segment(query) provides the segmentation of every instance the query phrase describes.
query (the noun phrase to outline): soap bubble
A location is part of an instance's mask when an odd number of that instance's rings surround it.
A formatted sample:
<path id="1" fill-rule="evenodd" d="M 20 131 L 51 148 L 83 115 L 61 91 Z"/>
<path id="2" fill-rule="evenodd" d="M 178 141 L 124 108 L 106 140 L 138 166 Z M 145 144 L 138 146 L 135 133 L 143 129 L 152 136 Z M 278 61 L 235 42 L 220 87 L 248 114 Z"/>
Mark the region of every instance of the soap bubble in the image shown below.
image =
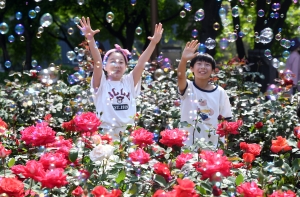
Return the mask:
<path id="1" fill-rule="evenodd" d="M 9 61 L 5 61 L 5 64 L 4 65 L 6 68 L 10 68 L 11 66 L 11 62 Z"/>
<path id="2" fill-rule="evenodd" d="M 261 17 L 263 17 L 265 14 L 264 10 L 260 9 L 258 12 L 258 16 Z"/>
<path id="3" fill-rule="evenodd" d="M 41 7 L 37 6 L 35 8 L 36 13 L 39 13 L 41 9 L 39 8 Z"/>
<path id="4" fill-rule="evenodd" d="M 286 52 L 285 50 L 282 54 L 282 56 L 284 59 L 288 59 L 290 54 L 290 52 L 286 50 Z"/>
<path id="5" fill-rule="evenodd" d="M 68 29 L 68 34 L 71 35 L 75 32 L 74 31 L 72 27 L 71 27 L 69 28 Z"/>
<path id="6" fill-rule="evenodd" d="M 288 49 L 289 48 L 291 47 L 291 41 L 290 40 L 286 40 L 285 43 L 284 47 Z"/>
<path id="7" fill-rule="evenodd" d="M 67 58 L 71 61 L 73 61 L 76 57 L 76 55 L 74 51 L 68 51 L 67 54 Z"/>
<path id="8" fill-rule="evenodd" d="M 265 56 L 267 57 L 271 56 L 271 50 L 270 49 L 266 49 L 264 53 Z"/>
<path id="9" fill-rule="evenodd" d="M 232 16 L 234 17 L 238 17 L 239 15 L 239 11 L 238 6 L 236 6 L 232 8 Z"/>
<path id="10" fill-rule="evenodd" d="M 293 73 L 291 70 L 287 69 L 283 71 L 283 78 L 287 80 L 291 80 L 292 79 L 294 74 Z"/>
<path id="11" fill-rule="evenodd" d="M 114 19 L 114 14 L 112 12 L 108 12 L 106 15 L 106 19 L 108 23 L 111 23 Z"/>
<path id="12" fill-rule="evenodd" d="M 36 11 L 35 10 L 31 10 L 28 12 L 28 16 L 32 19 L 36 17 Z"/>
<path id="13" fill-rule="evenodd" d="M 25 41 L 25 37 L 24 36 L 20 36 L 20 41 Z"/>
<path id="14" fill-rule="evenodd" d="M 151 83 L 153 80 L 151 76 L 152 75 L 147 75 L 145 78 L 146 85 L 147 84 L 151 84 Z"/>
<path id="15" fill-rule="evenodd" d="M 77 0 L 77 2 L 79 5 L 83 5 L 84 4 L 84 0 Z"/>
<path id="16" fill-rule="evenodd" d="M 183 18 L 186 16 L 186 13 L 183 9 L 180 13 L 180 17 Z"/>
<path id="17" fill-rule="evenodd" d="M 276 11 L 274 16 L 276 20 L 277 19 L 279 18 L 279 13 L 277 12 Z"/>
<path id="18" fill-rule="evenodd" d="M 4 22 L 3 22 L 1 23 L 0 24 L 0 33 L 2 34 L 6 34 L 9 30 L 9 29 L 8 25 Z"/>
<path id="19" fill-rule="evenodd" d="M 15 33 L 19 35 L 22 35 L 24 32 L 24 26 L 21 24 L 17 24 L 15 27 Z"/>
<path id="20" fill-rule="evenodd" d="M 135 6 L 137 1 L 136 0 L 132 0 L 130 1 L 132 6 Z"/>
<path id="21" fill-rule="evenodd" d="M 247 18 L 247 22 L 251 23 L 253 19 L 252 15 L 248 15 Z"/>
<path id="22" fill-rule="evenodd" d="M 219 31 L 220 26 L 221 25 L 217 22 L 216 21 L 213 25 L 213 29 L 217 31 L 218 29 Z"/>
<path id="23" fill-rule="evenodd" d="M 192 8 L 190 4 L 189 3 L 185 3 L 184 5 L 184 9 L 188 11 L 191 11 Z"/>
<path id="24" fill-rule="evenodd" d="M 276 100 L 278 96 L 279 90 L 279 88 L 274 84 L 272 84 L 267 87 L 266 95 L 269 99 L 274 100 Z"/>
<path id="25" fill-rule="evenodd" d="M 65 106 L 63 110 L 66 115 L 70 115 L 72 112 L 72 107 L 68 105 L 69 106 Z"/>
<path id="26" fill-rule="evenodd" d="M 280 3 L 273 3 L 272 6 L 272 10 L 274 11 L 278 11 L 281 7 Z"/>
<path id="27" fill-rule="evenodd" d="M 281 40 L 281 34 L 279 33 L 275 35 L 275 39 L 278 41 Z"/>
<path id="28" fill-rule="evenodd" d="M 228 43 L 229 44 L 227 39 L 226 38 L 222 38 L 220 41 L 220 47 L 221 49 L 225 49 L 228 47 Z"/>
<path id="29" fill-rule="evenodd" d="M 275 17 L 275 13 L 273 12 L 271 13 L 270 14 L 270 18 L 274 18 Z"/>
<path id="30" fill-rule="evenodd" d="M 40 19 L 40 25 L 44 27 L 47 27 L 51 25 L 53 21 L 52 15 L 48 13 L 45 13 Z"/>
<path id="31" fill-rule="evenodd" d="M 50 67 L 46 69 L 44 69 L 39 72 L 39 76 L 38 76 L 40 81 L 45 84 L 48 84 L 49 85 L 54 83 L 57 82 L 57 81 L 59 77 L 59 71 L 53 66 Z"/>
<path id="32" fill-rule="evenodd" d="M 233 33 L 229 33 L 228 36 L 228 40 L 229 42 L 233 42 L 237 40 L 238 37 L 236 33 L 232 32 Z"/>
<path id="33" fill-rule="evenodd" d="M 11 34 L 8 38 L 8 41 L 11 43 L 15 41 L 15 37 L 12 35 Z"/>
<path id="34" fill-rule="evenodd" d="M 200 21 L 204 19 L 205 15 L 205 13 L 203 9 L 200 9 L 196 11 L 194 18 L 195 21 Z"/>
<path id="35" fill-rule="evenodd" d="M 41 25 L 38 29 L 39 34 L 40 33 L 43 33 L 44 29 Z"/>
<path id="36" fill-rule="evenodd" d="M 142 34 L 142 28 L 141 27 L 137 27 L 135 31 L 136 34 L 138 35 Z"/>
<path id="37" fill-rule="evenodd" d="M 277 69 L 278 67 L 279 69 L 279 60 L 277 58 L 273 58 L 272 63 L 273 67 Z"/>
<path id="38" fill-rule="evenodd" d="M 21 12 L 17 12 L 15 15 L 15 17 L 18 21 L 19 20 L 22 18 L 22 13 Z"/>
<path id="39" fill-rule="evenodd" d="M 273 32 L 271 28 L 267 27 L 268 28 L 263 29 L 260 34 L 259 39 L 261 43 L 266 44 L 271 42 L 273 38 Z"/>
<path id="40" fill-rule="evenodd" d="M 196 38 L 198 35 L 198 30 L 194 29 L 192 32 L 192 34 L 191 34 L 193 38 Z"/>
<path id="41" fill-rule="evenodd" d="M 198 48 L 198 52 L 203 53 L 207 52 L 206 51 L 205 45 L 201 43 Z"/>
<path id="42" fill-rule="evenodd" d="M 219 15 L 221 18 L 226 17 L 226 11 L 222 6 L 219 10 Z"/>
<path id="43" fill-rule="evenodd" d="M 266 3 L 269 4 L 271 3 L 271 0 L 266 0 Z"/>
<path id="44" fill-rule="evenodd" d="M 241 30 L 238 34 L 239 37 L 243 38 L 245 35 L 244 31 L 243 33 Z"/>
<path id="45" fill-rule="evenodd" d="M 206 48 L 210 49 L 210 50 L 215 48 L 216 44 L 216 41 L 214 39 L 210 38 L 208 38 L 205 42 L 205 44 Z"/>
<path id="46" fill-rule="evenodd" d="M 79 24 L 80 18 L 76 16 L 77 17 L 74 17 L 73 21 L 77 26 L 78 22 Z"/>
<path id="47" fill-rule="evenodd" d="M 32 60 L 31 65 L 34 69 L 37 65 L 37 61 L 36 60 Z"/>

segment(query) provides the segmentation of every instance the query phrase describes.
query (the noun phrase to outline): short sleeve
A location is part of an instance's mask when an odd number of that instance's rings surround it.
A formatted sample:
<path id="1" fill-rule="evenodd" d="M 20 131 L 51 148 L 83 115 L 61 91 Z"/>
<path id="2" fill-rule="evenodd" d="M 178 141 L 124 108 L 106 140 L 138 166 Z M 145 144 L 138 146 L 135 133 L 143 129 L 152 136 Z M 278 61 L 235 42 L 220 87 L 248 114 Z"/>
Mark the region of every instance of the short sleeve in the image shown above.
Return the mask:
<path id="1" fill-rule="evenodd" d="M 182 100 L 185 99 L 188 93 L 187 94 L 188 90 L 187 92 L 188 88 L 190 88 L 191 83 L 188 79 L 186 82 L 186 86 L 183 92 L 183 94 L 180 93 L 179 87 L 177 87 L 178 94 L 180 99 Z"/>
<path id="2" fill-rule="evenodd" d="M 93 89 L 93 85 L 94 75 L 92 76 L 90 85 L 91 93 L 92 91 L 95 95 L 99 95 L 97 94 L 102 91 L 100 90 L 105 86 L 106 80 L 106 76 L 103 70 L 102 69 L 102 74 L 100 83 L 100 87 L 96 88 L 98 89 Z"/>
<path id="3" fill-rule="evenodd" d="M 231 104 L 230 106 L 229 98 L 225 90 L 222 87 L 221 91 L 220 102 L 220 115 L 221 115 L 225 118 L 230 118 L 232 117 Z M 219 88 L 221 88 L 220 86 Z"/>
<path id="4" fill-rule="evenodd" d="M 123 76 L 124 83 L 129 87 L 130 87 L 130 89 L 133 94 L 133 98 L 135 98 L 139 96 L 141 91 L 141 77 L 135 87 L 134 84 L 133 71 L 132 71 L 128 74 Z"/>

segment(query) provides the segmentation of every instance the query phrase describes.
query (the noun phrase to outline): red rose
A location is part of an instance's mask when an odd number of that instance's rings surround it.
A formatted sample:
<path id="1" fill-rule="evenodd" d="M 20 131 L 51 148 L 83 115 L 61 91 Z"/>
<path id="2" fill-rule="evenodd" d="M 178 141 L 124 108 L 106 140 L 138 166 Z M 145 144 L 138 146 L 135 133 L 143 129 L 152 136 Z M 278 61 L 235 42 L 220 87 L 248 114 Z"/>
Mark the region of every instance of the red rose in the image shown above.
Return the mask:
<path id="1" fill-rule="evenodd" d="M 300 141 L 297 142 L 297 146 L 300 150 Z"/>
<path id="2" fill-rule="evenodd" d="M 167 129 L 165 130 L 160 133 L 162 137 L 159 142 L 169 147 L 176 146 L 182 147 L 184 144 L 182 143 L 186 140 L 186 136 L 185 133 L 177 128 L 171 130 Z"/>
<path id="3" fill-rule="evenodd" d="M 149 159 L 150 161 L 150 154 L 146 153 L 143 149 L 139 148 L 139 149 L 135 151 L 130 153 L 129 156 L 130 157 L 132 161 L 136 162 L 140 162 L 140 164 L 143 164 L 148 163 Z"/>
<path id="4" fill-rule="evenodd" d="M 46 145 L 47 143 L 51 143 L 55 141 L 55 136 L 56 132 L 53 131 L 52 128 L 51 128 L 46 125 L 48 124 L 44 122 L 42 123 L 37 123 L 36 126 L 32 126 L 28 127 L 21 131 L 21 136 L 22 134 L 21 140 L 25 141 L 27 145 L 28 144 L 32 144 L 33 146 L 37 146 Z"/>
<path id="5" fill-rule="evenodd" d="M 113 189 L 111 192 L 110 197 L 121 197 L 122 193 L 123 192 L 119 189 Z"/>
<path id="6" fill-rule="evenodd" d="M 163 163 L 157 162 L 159 163 L 154 164 L 154 172 L 157 174 L 163 176 L 168 182 L 171 178 L 171 174 L 169 169 L 167 165 Z"/>
<path id="7" fill-rule="evenodd" d="M 47 114 L 46 116 L 45 114 L 44 120 L 48 122 L 52 117 L 52 115 L 51 114 Z"/>
<path id="8" fill-rule="evenodd" d="M 163 190 L 160 189 L 158 190 L 154 193 L 152 197 L 176 197 L 176 191 L 174 190 L 170 192 L 166 192 Z"/>
<path id="9" fill-rule="evenodd" d="M 71 149 L 73 145 L 72 144 L 72 139 L 65 140 L 61 135 L 60 138 L 53 143 L 50 143 L 45 147 L 54 148 L 56 149 L 56 153 L 61 153 L 65 155 L 67 157 L 68 157 L 70 149 Z"/>
<path id="10" fill-rule="evenodd" d="M 178 178 L 177 181 L 179 185 L 175 185 L 174 188 L 174 189 L 176 192 L 176 197 L 199 197 L 199 194 L 196 193 L 195 188 L 194 190 L 195 185 L 191 180 L 187 179 L 182 179 Z"/>
<path id="11" fill-rule="evenodd" d="M 269 194 L 268 197 L 296 197 L 296 194 L 290 190 L 286 191 L 288 192 L 277 191 L 273 192 L 270 196 Z"/>
<path id="12" fill-rule="evenodd" d="M 106 190 L 106 188 L 102 186 L 96 186 L 92 191 L 91 193 L 96 197 L 101 197 L 106 195 L 110 193 Z"/>
<path id="13" fill-rule="evenodd" d="M 251 163 L 255 160 L 255 156 L 253 154 L 249 153 L 244 153 L 243 156 L 243 160 L 247 163 Z"/>
<path id="14" fill-rule="evenodd" d="M 300 126 L 296 126 L 298 127 L 295 127 L 293 131 L 294 131 L 294 135 L 298 138 L 300 138 Z"/>
<path id="15" fill-rule="evenodd" d="M 241 162 L 237 163 L 232 163 L 232 167 L 236 169 L 239 168 L 243 167 L 245 164 Z"/>
<path id="16" fill-rule="evenodd" d="M 201 179 L 205 181 L 208 177 L 211 180 L 219 179 L 220 175 L 222 175 L 225 177 L 227 177 L 231 175 L 230 169 L 232 164 L 231 163 L 226 156 L 222 156 L 223 154 L 223 150 L 219 150 L 216 152 L 203 150 L 200 154 L 201 161 L 199 162 L 194 163 L 193 165 L 197 171 L 201 173 L 202 175 Z"/>
<path id="17" fill-rule="evenodd" d="M 11 167 L 11 169 L 13 173 L 19 175 L 17 174 L 21 174 L 26 178 L 31 178 L 36 181 L 41 181 L 45 175 L 45 172 L 43 166 L 40 162 L 34 160 L 30 160 L 26 162 L 26 166 L 20 165 L 16 165 Z"/>
<path id="18" fill-rule="evenodd" d="M 0 133 L 4 133 L 7 128 L 7 124 L 0 118 Z"/>
<path id="19" fill-rule="evenodd" d="M 65 159 L 65 155 L 61 153 L 44 153 L 40 158 L 39 162 L 43 165 L 45 170 L 50 170 L 56 168 L 66 168 L 67 164 L 67 160 Z"/>
<path id="20" fill-rule="evenodd" d="M 75 122 L 72 120 L 74 119 L 70 120 L 69 122 L 64 122 L 62 123 L 62 127 L 67 131 L 76 131 L 76 129 Z"/>
<path id="21" fill-rule="evenodd" d="M 218 187 L 214 185 L 212 189 L 213 189 L 212 192 L 214 196 L 220 196 L 222 193 L 222 189 L 221 189 Z"/>
<path id="22" fill-rule="evenodd" d="M 108 134 L 104 134 L 106 135 L 102 135 L 100 136 L 102 141 L 107 141 L 107 145 L 108 144 L 112 142 L 112 137 Z"/>
<path id="23" fill-rule="evenodd" d="M 259 122 L 255 123 L 255 128 L 258 129 L 262 128 L 263 127 L 263 123 L 262 122 Z"/>
<path id="24" fill-rule="evenodd" d="M 0 158 L 4 158 L 11 154 L 12 151 L 10 150 L 5 149 L 5 148 L 0 141 Z"/>
<path id="25" fill-rule="evenodd" d="M 179 155 L 178 155 L 176 159 L 176 168 L 181 169 L 185 163 L 189 160 L 193 158 L 193 155 L 190 153 L 183 153 Z"/>
<path id="26" fill-rule="evenodd" d="M 260 145 L 258 144 L 248 144 L 244 142 L 241 142 L 240 144 L 240 148 L 246 152 L 246 153 L 250 153 L 256 156 L 260 155 L 261 149 L 262 149 Z"/>
<path id="27" fill-rule="evenodd" d="M 10 197 L 24 197 L 24 186 L 23 182 L 20 181 L 15 178 L 10 178 L 0 177 L 0 194 L 5 193 Z"/>
<path id="28" fill-rule="evenodd" d="M 230 122 L 224 121 L 219 124 L 218 123 L 217 134 L 219 134 L 221 138 L 222 137 L 229 134 L 239 134 L 239 132 L 237 131 L 240 126 L 242 125 L 242 121 L 240 120 L 236 121 L 238 122 Z"/>
<path id="29" fill-rule="evenodd" d="M 278 135 L 277 140 L 272 140 L 272 144 L 271 149 L 272 152 L 277 153 L 281 151 L 285 152 L 290 150 L 293 148 L 289 146 L 286 140 L 286 138 L 281 137 L 283 136 L 279 136 Z"/>
<path id="30" fill-rule="evenodd" d="M 140 147 L 144 147 L 148 145 L 151 145 L 154 141 L 153 142 L 154 134 L 150 132 L 143 128 L 140 128 L 136 130 L 131 133 L 131 137 L 133 138 L 133 143 L 139 146 Z"/>
<path id="31" fill-rule="evenodd" d="M 83 190 L 81 186 L 77 186 L 76 189 L 75 188 L 72 192 L 72 195 L 76 197 L 81 197 L 82 194 L 83 196 Z"/>
<path id="32" fill-rule="evenodd" d="M 89 112 L 85 112 L 87 113 L 82 113 L 81 115 L 77 115 L 74 119 L 74 121 L 77 131 L 84 132 L 94 132 L 98 130 L 98 128 L 101 124 L 100 120 L 98 118 L 95 113 Z"/>
<path id="33" fill-rule="evenodd" d="M 69 183 L 66 180 L 66 175 L 64 173 L 64 169 L 60 168 L 55 168 L 55 169 L 47 171 L 44 177 L 41 181 L 42 187 L 45 187 L 49 189 L 53 189 L 55 187 L 59 188 Z"/>
<path id="34" fill-rule="evenodd" d="M 237 192 L 242 195 L 244 196 L 242 197 L 263 197 L 263 190 L 260 189 L 255 182 L 247 182 L 242 184 L 237 187 Z"/>

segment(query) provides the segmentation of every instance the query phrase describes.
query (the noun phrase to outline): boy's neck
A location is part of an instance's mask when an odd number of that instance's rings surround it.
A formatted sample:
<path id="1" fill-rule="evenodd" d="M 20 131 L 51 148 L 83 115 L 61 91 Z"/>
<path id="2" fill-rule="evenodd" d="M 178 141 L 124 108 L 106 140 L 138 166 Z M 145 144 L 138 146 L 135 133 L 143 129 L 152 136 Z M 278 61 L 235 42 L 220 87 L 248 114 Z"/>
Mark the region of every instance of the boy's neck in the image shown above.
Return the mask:
<path id="1" fill-rule="evenodd" d="M 197 79 L 193 80 L 196 82 L 195 83 L 197 86 L 198 87 L 204 90 L 211 90 L 215 87 L 213 85 L 209 84 L 209 79 L 205 80 L 207 79 L 203 80 L 205 79 L 202 80 Z"/>

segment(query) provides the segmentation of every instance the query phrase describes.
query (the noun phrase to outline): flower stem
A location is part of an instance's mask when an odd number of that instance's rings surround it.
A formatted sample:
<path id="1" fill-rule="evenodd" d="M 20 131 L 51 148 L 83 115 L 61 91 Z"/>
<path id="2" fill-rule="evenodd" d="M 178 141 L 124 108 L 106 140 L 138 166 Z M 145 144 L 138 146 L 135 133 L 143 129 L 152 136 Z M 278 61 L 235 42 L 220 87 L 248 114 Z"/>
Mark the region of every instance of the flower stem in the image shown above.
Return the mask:
<path id="1" fill-rule="evenodd" d="M 2 158 L 3 168 L 4 174 L 4 178 L 5 176 L 5 158 Z"/>

